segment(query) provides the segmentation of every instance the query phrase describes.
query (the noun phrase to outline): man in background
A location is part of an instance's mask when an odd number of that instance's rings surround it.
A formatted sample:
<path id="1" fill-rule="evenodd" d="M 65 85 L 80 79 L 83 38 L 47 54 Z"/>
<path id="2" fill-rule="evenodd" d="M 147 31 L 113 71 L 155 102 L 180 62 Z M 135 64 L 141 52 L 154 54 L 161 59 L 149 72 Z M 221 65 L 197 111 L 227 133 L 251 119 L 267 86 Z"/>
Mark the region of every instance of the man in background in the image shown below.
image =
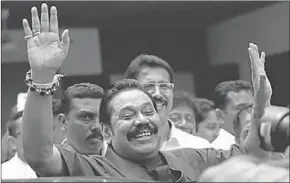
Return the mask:
<path id="1" fill-rule="evenodd" d="M 57 119 L 60 125 L 61 130 L 65 133 L 66 137 L 62 143 L 62 145 L 68 146 L 68 147 L 81 154 L 86 154 L 84 155 L 93 154 L 104 155 L 106 151 L 107 146 L 105 141 L 104 136 L 101 130 L 99 119 L 99 109 L 101 100 L 104 94 L 103 89 L 99 86 L 94 84 L 86 83 L 78 83 L 67 88 L 64 93 L 63 96 Z"/>
<path id="2" fill-rule="evenodd" d="M 124 77 L 126 79 L 135 79 L 139 81 L 143 86 L 148 93 L 152 96 L 157 107 L 157 111 L 160 117 L 163 124 L 161 129 L 162 133 L 162 137 L 161 150 L 168 150 L 187 147 L 190 148 L 205 148 L 210 147 L 210 144 L 205 140 L 196 136 L 191 135 L 175 127 L 174 123 L 169 119 L 169 114 L 172 108 L 173 103 L 174 73 L 172 67 L 164 60 L 156 56 L 152 55 L 139 55 L 131 62 L 125 72 Z"/>
<path id="3" fill-rule="evenodd" d="M 174 92 L 173 101 L 173 106 L 169 116 L 170 120 L 174 123 L 175 126 L 181 130 L 190 134 L 194 134 L 196 130 L 195 113 L 193 105 L 193 96 L 186 92 L 180 91 L 176 92 Z"/>
<path id="4" fill-rule="evenodd" d="M 253 88 L 251 83 L 245 81 L 239 80 L 233 81 L 225 81 L 220 83 L 215 87 L 213 95 L 213 100 L 216 106 L 218 116 L 222 119 L 222 127 L 219 134 L 217 138 L 212 144 L 218 147 L 223 147 L 223 149 L 229 149 L 231 145 L 235 143 L 234 131 L 233 126 L 233 119 L 235 115 L 239 110 L 245 106 L 246 106 L 254 103 Z"/>

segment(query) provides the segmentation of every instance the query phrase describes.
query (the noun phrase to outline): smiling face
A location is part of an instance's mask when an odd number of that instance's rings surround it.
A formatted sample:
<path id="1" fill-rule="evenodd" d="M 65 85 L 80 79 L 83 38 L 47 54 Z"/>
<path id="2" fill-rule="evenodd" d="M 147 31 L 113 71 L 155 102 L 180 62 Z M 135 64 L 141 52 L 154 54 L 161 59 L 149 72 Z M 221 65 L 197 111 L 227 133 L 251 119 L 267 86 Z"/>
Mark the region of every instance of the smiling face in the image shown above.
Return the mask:
<path id="1" fill-rule="evenodd" d="M 175 125 L 178 128 L 190 134 L 192 134 L 194 133 L 196 128 L 195 119 L 195 115 L 193 111 L 189 106 L 185 105 L 181 106 L 179 106 L 172 109 L 169 116 L 171 120 Z"/>
<path id="2" fill-rule="evenodd" d="M 219 134 L 220 129 L 221 125 L 220 122 L 217 117 L 216 112 L 215 110 L 210 110 L 206 115 L 204 120 L 197 124 L 197 130 L 196 135 L 197 135 L 207 140 L 211 143 L 216 139 Z"/>
<path id="3" fill-rule="evenodd" d="M 137 78 L 137 80 L 141 82 L 145 87 L 147 91 L 153 98 L 157 106 L 158 113 L 160 116 L 163 123 L 167 123 L 169 111 L 171 110 L 173 102 L 173 86 L 171 82 L 170 84 L 170 78 L 169 74 L 167 70 L 161 67 L 150 67 L 146 66 L 141 69 L 141 70 Z"/>
<path id="4" fill-rule="evenodd" d="M 155 109 L 152 101 L 148 95 L 141 91 L 137 89 L 132 89 L 128 90 L 122 91 L 113 97 L 109 104 L 109 108 L 111 109 L 111 129 L 114 135 L 112 139 L 112 144 L 117 153 L 121 156 L 125 158 L 137 160 L 143 160 L 152 158 L 156 156 L 159 151 L 159 148 L 161 139 L 158 130 L 161 125 L 160 119 Z"/>

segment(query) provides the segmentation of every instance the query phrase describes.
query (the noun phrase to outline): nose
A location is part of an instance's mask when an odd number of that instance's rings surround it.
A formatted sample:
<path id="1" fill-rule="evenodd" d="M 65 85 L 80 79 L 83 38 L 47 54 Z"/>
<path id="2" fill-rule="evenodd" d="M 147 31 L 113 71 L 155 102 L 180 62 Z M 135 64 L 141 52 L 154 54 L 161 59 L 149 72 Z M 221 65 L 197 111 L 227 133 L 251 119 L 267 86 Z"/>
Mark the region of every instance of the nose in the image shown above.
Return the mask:
<path id="1" fill-rule="evenodd" d="M 142 124 L 148 124 L 149 122 L 149 121 L 143 114 L 139 113 L 134 122 L 136 126 Z"/>
<path id="2" fill-rule="evenodd" d="M 91 124 L 90 124 L 89 128 L 92 132 L 93 131 L 100 128 L 100 124 L 99 121 L 97 121 L 95 122 Z"/>
<path id="3" fill-rule="evenodd" d="M 220 129 L 216 130 L 215 129 L 214 136 L 214 137 L 218 137 Z"/>
<path id="4" fill-rule="evenodd" d="M 162 97 L 160 89 L 158 85 L 156 85 L 155 84 L 154 89 L 151 94 L 153 97 L 160 98 Z"/>
<path id="5" fill-rule="evenodd" d="M 177 122 L 177 125 L 181 127 L 185 126 L 187 122 L 186 121 L 184 118 L 184 116 L 182 119 Z"/>

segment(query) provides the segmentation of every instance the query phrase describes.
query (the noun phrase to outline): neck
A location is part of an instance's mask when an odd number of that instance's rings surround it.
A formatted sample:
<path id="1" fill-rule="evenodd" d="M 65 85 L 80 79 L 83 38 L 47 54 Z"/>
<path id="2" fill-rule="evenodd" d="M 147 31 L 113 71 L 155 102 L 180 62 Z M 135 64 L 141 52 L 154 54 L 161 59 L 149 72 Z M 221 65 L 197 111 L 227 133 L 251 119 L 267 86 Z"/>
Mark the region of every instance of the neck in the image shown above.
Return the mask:
<path id="1" fill-rule="evenodd" d="M 117 156 L 127 160 L 128 161 L 133 162 L 140 165 L 147 167 L 150 165 L 154 165 L 153 164 L 157 159 L 160 155 L 159 151 L 153 153 L 149 155 L 138 155 L 135 153 L 134 155 L 128 156 L 127 152 L 126 154 L 124 154 L 118 153 L 114 147 L 113 143 L 112 143 L 108 145 L 108 151 L 110 152 L 105 155 L 110 159 L 110 155 L 113 151 L 113 154 L 116 154 Z"/>
<path id="2" fill-rule="evenodd" d="M 73 145 L 69 140 L 68 138 L 67 144 L 76 152 L 83 155 L 101 155 L 102 148 L 103 146 L 95 150 L 88 150 L 86 149 L 80 150 Z"/>
<path id="3" fill-rule="evenodd" d="M 18 158 L 24 162 L 26 162 L 24 158 L 22 153 L 17 153 L 14 155 L 19 157 Z"/>

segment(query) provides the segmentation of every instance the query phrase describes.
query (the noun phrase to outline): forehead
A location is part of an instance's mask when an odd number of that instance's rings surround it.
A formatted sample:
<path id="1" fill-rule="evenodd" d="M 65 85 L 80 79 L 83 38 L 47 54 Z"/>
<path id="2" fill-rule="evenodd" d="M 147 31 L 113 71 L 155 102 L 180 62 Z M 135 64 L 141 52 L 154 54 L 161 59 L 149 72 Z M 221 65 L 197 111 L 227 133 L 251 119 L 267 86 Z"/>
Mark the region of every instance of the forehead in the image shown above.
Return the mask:
<path id="1" fill-rule="evenodd" d="M 140 107 L 140 106 L 145 104 L 149 104 L 153 106 L 153 104 L 151 100 L 148 95 L 147 95 L 142 91 L 135 89 L 131 90 L 123 91 L 114 96 L 110 103 L 110 107 L 114 110 L 112 111 L 120 111 L 120 110 L 129 106 L 132 107 Z"/>
<path id="2" fill-rule="evenodd" d="M 71 101 L 71 108 L 77 110 L 84 109 L 92 111 L 98 111 L 100 106 L 101 100 L 102 99 L 88 98 L 73 98 Z"/>
<path id="3" fill-rule="evenodd" d="M 172 109 L 171 112 L 172 113 L 181 113 L 194 114 L 193 110 L 188 106 L 186 105 L 181 105 L 183 106 L 178 106 Z"/>
<path id="4" fill-rule="evenodd" d="M 139 74 L 137 78 L 139 81 L 143 83 L 156 82 L 162 83 L 163 82 L 170 82 L 170 76 L 167 70 L 161 67 L 151 67 L 146 66 L 142 67 Z"/>
<path id="5" fill-rule="evenodd" d="M 251 92 L 249 91 L 244 90 L 244 91 L 237 92 L 233 92 L 233 91 L 228 92 L 227 96 L 229 100 L 232 105 L 251 104 L 254 102 L 254 98 Z"/>
<path id="6" fill-rule="evenodd" d="M 204 121 L 203 119 L 203 123 L 219 123 L 216 113 L 216 111 L 214 110 L 212 110 L 210 111 L 206 114 Z"/>

